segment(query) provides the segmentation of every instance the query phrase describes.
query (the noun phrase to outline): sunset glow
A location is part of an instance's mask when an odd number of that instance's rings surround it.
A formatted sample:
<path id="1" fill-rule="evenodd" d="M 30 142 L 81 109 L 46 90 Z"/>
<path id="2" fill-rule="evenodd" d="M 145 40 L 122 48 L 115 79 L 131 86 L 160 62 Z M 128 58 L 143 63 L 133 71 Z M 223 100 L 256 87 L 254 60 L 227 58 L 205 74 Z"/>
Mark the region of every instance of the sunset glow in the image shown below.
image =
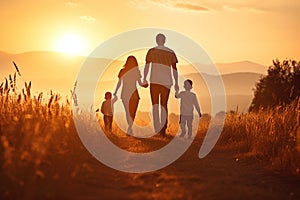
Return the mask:
<path id="1" fill-rule="evenodd" d="M 70 54 L 83 55 L 85 52 L 86 48 L 86 44 L 83 38 L 78 35 L 72 33 L 70 34 L 66 34 L 61 37 L 57 42 L 56 47 L 55 45 L 55 50 L 62 53 Z"/>
<path id="2" fill-rule="evenodd" d="M 152 0 L 100 1 L 91 0 L 83 1 L 30 1 L 0 1 L 0 7 L 1 27 L 4 28 L 0 38 L 1 50 L 10 53 L 20 53 L 30 51 L 39 51 L 43 50 L 79 54 L 92 52 L 96 47 L 113 36 L 129 30 L 146 27 L 153 27 L 169 29 L 184 34 L 192 39 L 204 48 L 215 62 L 231 62 L 248 60 L 265 65 L 271 64 L 273 59 L 283 59 L 287 58 L 299 59 L 299 33 L 300 29 L 299 18 L 300 1 L 289 0 L 285 1 L 279 0 L 261 2 L 256 0 L 235 1 L 231 0 L 224 3 L 215 0 L 209 1 L 174 1 L 166 0 L 156 1 Z M 172 42 L 167 40 L 167 45 L 172 47 Z M 74 33 L 64 33 L 69 30 Z M 144 38 L 148 40 L 153 38 Z"/>
<path id="3" fill-rule="evenodd" d="M 251 0 L 114 0 L 0 0 L 0 199 L 119 199 L 123 200 L 158 199 L 203 199 L 207 200 L 224 199 L 300 199 L 300 6 L 300 0 L 275 0 L 269 1 Z"/>

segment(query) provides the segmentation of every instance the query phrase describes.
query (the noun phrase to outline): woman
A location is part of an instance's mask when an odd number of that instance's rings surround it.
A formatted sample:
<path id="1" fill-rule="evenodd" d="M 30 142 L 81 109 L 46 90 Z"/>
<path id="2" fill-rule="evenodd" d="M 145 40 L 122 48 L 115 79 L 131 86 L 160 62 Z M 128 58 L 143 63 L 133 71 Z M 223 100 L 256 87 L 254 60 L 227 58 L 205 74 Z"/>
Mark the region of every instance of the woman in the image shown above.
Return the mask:
<path id="1" fill-rule="evenodd" d="M 127 59 L 123 69 L 121 69 L 118 75 L 119 80 L 118 81 L 114 94 L 116 97 L 117 92 L 121 85 L 122 83 L 121 97 L 125 110 L 126 114 L 126 118 L 128 125 L 128 127 L 127 134 L 131 135 L 132 134 L 132 130 L 133 122 L 135 118 L 137 109 L 139 103 L 139 99 L 140 99 L 136 85 L 136 83 L 143 87 L 147 87 L 148 85 L 144 85 L 141 80 L 141 75 L 136 58 L 133 56 L 129 56 Z"/>

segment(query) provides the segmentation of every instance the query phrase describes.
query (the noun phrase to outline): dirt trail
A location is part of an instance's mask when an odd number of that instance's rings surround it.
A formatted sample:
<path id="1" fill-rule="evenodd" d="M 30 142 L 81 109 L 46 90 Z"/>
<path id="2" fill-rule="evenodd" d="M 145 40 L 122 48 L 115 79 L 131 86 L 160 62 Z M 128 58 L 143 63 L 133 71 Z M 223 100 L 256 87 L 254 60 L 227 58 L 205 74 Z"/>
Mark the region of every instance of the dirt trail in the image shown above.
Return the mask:
<path id="1" fill-rule="evenodd" d="M 132 174 L 120 172 L 109 168 L 105 166 L 90 156 L 86 157 L 80 161 L 86 164 L 84 170 L 81 170 L 74 179 L 68 181 L 57 187 L 61 189 L 62 197 L 66 199 L 207 199 L 300 199 L 300 180 L 294 177 L 276 174 L 266 169 L 266 164 L 252 158 L 237 158 L 238 152 L 233 149 L 225 149 L 218 144 L 207 157 L 200 159 L 197 157 L 201 142 L 197 137 L 196 139 L 188 150 L 182 157 L 172 164 L 165 168 L 155 172 L 140 174 Z M 131 145 L 140 144 L 142 141 L 129 137 L 127 145 Z M 144 144 L 151 145 L 151 142 Z"/>

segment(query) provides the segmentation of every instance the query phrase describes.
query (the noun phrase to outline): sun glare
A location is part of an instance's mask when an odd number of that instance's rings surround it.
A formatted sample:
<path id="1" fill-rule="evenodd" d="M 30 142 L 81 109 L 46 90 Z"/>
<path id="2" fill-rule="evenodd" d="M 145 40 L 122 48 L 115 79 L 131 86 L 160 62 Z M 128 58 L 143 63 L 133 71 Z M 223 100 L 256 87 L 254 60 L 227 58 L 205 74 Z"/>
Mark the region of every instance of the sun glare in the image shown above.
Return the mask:
<path id="1" fill-rule="evenodd" d="M 59 39 L 55 47 L 55 49 L 56 51 L 68 54 L 82 55 L 84 54 L 86 49 L 86 45 L 84 40 L 81 36 L 74 34 L 67 34 L 65 35 L 64 35 L 60 38 Z"/>

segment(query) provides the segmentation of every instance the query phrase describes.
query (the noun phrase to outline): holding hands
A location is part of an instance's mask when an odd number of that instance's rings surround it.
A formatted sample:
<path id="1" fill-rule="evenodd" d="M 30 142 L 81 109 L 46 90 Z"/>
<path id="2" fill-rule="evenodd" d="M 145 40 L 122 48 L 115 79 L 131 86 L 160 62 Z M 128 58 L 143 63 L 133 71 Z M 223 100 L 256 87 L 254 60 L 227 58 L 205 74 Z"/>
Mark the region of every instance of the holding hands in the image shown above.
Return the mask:
<path id="1" fill-rule="evenodd" d="M 147 80 L 145 78 L 141 84 L 142 87 L 147 88 L 149 85 Z"/>
<path id="2" fill-rule="evenodd" d="M 113 99 L 118 100 L 118 98 L 116 94 L 113 94 L 114 98 L 113 96 Z"/>

